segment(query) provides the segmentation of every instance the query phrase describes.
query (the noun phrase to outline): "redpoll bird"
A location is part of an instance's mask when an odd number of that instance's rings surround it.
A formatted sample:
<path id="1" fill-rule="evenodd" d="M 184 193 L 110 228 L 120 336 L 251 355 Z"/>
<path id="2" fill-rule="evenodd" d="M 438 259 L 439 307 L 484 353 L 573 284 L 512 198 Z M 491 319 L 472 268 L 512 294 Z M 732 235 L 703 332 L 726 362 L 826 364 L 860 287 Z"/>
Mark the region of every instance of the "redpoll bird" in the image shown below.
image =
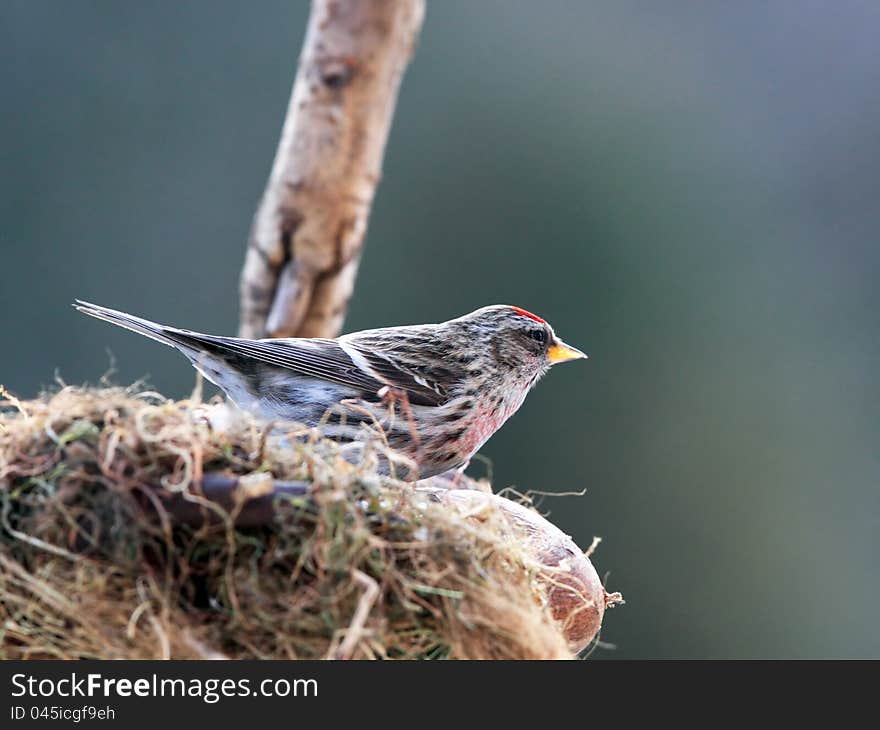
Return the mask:
<path id="1" fill-rule="evenodd" d="M 246 339 L 207 335 L 157 324 L 128 314 L 77 300 L 75 307 L 82 312 L 126 328 L 180 350 L 205 377 L 222 389 L 236 405 L 265 419 L 281 419 L 320 428 L 325 436 L 341 442 L 364 442 L 373 432 L 385 440 L 390 448 L 411 458 L 419 473 L 408 478 L 425 478 L 463 466 L 521 405 L 528 392 L 553 364 L 587 356 L 562 342 L 545 320 L 520 308 L 503 305 L 486 307 L 445 323 L 366 330 L 332 339 L 312 338 Z"/>

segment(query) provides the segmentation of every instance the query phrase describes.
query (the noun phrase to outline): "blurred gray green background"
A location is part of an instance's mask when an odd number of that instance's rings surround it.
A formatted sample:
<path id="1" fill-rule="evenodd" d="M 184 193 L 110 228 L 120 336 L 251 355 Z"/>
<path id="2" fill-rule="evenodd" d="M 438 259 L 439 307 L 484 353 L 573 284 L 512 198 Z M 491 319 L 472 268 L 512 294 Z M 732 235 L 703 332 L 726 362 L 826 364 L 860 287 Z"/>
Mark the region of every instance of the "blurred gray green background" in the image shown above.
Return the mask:
<path id="1" fill-rule="evenodd" d="M 596 534 L 604 538 L 594 562 L 629 602 L 608 615 L 598 656 L 627 658 L 878 657 L 880 487 L 878 457 L 880 154 L 880 4 L 865 2 L 507 2 L 430 0 L 420 47 L 404 82 L 347 329 L 447 319 L 488 303 L 515 303 L 546 316 L 566 340 L 590 353 L 591 360 L 557 368 L 482 452 L 494 461 L 495 486 L 587 494 L 543 500 L 553 519 L 585 547 Z M 194 329 L 231 334 L 237 326 L 237 280 L 250 220 L 272 160 L 305 26 L 306 2 L 55 2 L 3 0 L 0 6 L 0 161 L 0 323 L 0 381 L 20 396 L 33 396 L 59 372 L 67 382 L 97 381 L 114 353 L 121 383 L 146 375 L 166 394 L 185 395 L 195 382 L 192 369 L 173 351 L 75 313 L 68 305 L 75 296 Z"/>

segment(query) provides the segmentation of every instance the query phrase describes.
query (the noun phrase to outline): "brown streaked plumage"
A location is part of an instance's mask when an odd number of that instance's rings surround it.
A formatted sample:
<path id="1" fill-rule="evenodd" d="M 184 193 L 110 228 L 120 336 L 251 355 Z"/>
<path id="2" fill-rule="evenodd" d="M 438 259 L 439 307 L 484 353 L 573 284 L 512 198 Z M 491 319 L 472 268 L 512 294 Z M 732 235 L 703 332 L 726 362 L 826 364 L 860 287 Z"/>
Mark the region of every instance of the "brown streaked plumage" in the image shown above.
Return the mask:
<path id="1" fill-rule="evenodd" d="M 320 428 L 327 437 L 344 442 L 364 441 L 380 427 L 390 447 L 413 459 L 418 468 L 417 478 L 424 478 L 466 465 L 470 458 L 520 406 L 528 392 L 553 364 L 587 356 L 560 341 L 546 321 L 521 308 L 505 305 L 488 306 L 444 323 L 365 330 L 330 339 L 274 339 L 254 340 L 208 335 L 155 323 L 125 313 L 77 300 L 75 307 L 82 312 L 126 328 L 178 349 L 239 407 L 267 419 L 282 419 Z"/>

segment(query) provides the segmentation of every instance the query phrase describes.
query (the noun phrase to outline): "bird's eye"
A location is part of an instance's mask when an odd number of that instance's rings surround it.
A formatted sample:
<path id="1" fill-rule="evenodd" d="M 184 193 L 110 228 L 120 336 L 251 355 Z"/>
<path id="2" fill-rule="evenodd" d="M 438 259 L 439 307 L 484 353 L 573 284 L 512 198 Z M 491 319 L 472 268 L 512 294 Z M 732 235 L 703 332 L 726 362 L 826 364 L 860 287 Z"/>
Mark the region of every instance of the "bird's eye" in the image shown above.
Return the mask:
<path id="1" fill-rule="evenodd" d="M 547 340 L 547 332 L 543 329 L 534 329 L 529 332 L 529 336 L 541 344 L 546 344 Z"/>

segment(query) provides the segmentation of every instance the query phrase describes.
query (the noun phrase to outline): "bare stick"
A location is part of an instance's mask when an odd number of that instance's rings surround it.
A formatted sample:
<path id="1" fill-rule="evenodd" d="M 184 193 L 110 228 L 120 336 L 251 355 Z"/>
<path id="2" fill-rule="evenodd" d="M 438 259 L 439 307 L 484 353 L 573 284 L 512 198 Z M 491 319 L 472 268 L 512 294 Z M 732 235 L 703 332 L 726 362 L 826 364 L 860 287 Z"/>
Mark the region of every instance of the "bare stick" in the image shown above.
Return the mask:
<path id="1" fill-rule="evenodd" d="M 270 488 L 263 493 L 251 497 L 246 492 L 241 494 L 242 484 L 239 477 L 215 473 L 204 474 L 199 484 L 199 490 L 205 499 L 227 513 L 234 513 L 234 523 L 236 527 L 252 527 L 272 524 L 277 516 L 276 501 L 280 498 L 302 497 L 308 495 L 309 485 L 303 482 L 287 482 L 274 480 Z M 168 512 L 173 523 L 197 526 L 219 522 L 217 514 L 206 509 L 196 501 L 188 499 L 181 492 L 166 494 L 163 506 Z"/>
<path id="2" fill-rule="evenodd" d="M 340 331 L 352 290 L 401 79 L 413 51 L 424 16 L 424 0 L 313 0 L 311 14 L 287 115 L 269 180 L 254 220 L 240 283 L 241 303 L 240 335 L 245 337 L 284 336 L 336 336 Z"/>

